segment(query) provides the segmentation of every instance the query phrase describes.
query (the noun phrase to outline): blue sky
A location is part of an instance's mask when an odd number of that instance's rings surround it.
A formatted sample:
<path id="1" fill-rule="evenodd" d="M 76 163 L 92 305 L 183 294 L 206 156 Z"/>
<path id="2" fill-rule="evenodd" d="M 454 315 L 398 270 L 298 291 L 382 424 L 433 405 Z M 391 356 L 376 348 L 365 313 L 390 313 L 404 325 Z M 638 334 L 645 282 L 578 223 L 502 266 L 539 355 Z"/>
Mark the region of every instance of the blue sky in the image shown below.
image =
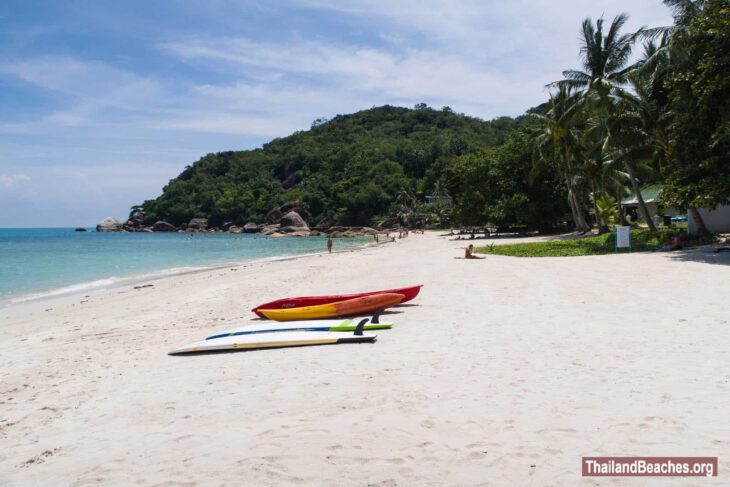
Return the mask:
<path id="1" fill-rule="evenodd" d="M 515 116 L 546 100 L 545 84 L 559 78 L 561 70 L 578 66 L 578 31 L 582 18 L 631 14 L 630 28 L 671 24 L 671 15 L 659 0 L 536 0 L 435 2 L 427 0 L 306 0 L 272 1 L 238 0 L 179 1 L 61 1 L 4 0 L 0 8 L 0 227 L 92 225 L 108 215 L 124 220 L 131 205 L 158 196 L 163 186 L 186 166 L 209 152 L 255 148 L 270 139 L 308 128 L 313 120 L 386 104 L 409 106 L 422 102 L 438 108 L 448 105 L 458 112 L 487 119 L 503 115 Z"/>

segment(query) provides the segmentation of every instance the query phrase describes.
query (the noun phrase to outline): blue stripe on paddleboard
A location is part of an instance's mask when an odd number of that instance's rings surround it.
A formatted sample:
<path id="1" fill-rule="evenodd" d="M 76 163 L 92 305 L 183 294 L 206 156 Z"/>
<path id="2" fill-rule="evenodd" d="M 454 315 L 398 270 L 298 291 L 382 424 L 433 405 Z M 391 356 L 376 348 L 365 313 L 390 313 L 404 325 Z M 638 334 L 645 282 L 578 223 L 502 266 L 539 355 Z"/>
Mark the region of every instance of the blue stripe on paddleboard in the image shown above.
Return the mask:
<path id="1" fill-rule="evenodd" d="M 231 336 L 236 336 L 253 334 L 266 333 L 280 332 L 301 331 L 329 331 L 333 327 L 326 326 L 322 327 L 318 327 L 300 328 L 302 327 L 283 329 L 262 330 L 242 331 L 232 333 L 225 333 L 211 336 L 206 338 L 206 340 Z"/>

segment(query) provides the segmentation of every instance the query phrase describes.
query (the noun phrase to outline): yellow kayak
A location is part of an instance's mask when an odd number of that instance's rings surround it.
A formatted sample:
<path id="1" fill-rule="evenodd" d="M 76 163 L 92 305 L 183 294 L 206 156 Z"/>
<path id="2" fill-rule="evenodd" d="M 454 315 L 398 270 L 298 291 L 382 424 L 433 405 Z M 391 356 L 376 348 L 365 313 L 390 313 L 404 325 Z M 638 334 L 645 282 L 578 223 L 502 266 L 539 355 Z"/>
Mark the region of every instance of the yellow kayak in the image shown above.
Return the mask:
<path id="1" fill-rule="evenodd" d="M 319 305 L 284 309 L 259 309 L 259 312 L 269 319 L 280 321 L 290 321 L 333 318 L 366 314 L 393 306 L 399 303 L 404 299 L 404 295 L 393 293 L 383 293 L 356 298 L 338 302 Z"/>

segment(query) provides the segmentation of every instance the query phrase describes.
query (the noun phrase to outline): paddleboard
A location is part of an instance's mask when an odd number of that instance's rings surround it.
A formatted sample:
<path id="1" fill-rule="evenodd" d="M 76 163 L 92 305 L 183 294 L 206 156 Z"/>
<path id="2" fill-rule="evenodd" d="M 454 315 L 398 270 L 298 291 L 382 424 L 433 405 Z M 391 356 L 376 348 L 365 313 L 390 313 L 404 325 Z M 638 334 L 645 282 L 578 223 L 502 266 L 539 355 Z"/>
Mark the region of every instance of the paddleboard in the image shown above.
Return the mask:
<path id="1" fill-rule="evenodd" d="M 216 339 L 228 336 L 236 336 L 259 333 L 283 332 L 294 331 L 347 332 L 351 332 L 355 330 L 358 323 L 363 319 L 367 321 L 369 318 L 353 318 L 355 319 L 337 320 L 314 320 L 298 322 L 253 324 L 232 329 L 209 336 L 206 340 Z M 365 324 L 363 330 L 369 330 L 390 329 L 394 325 L 391 323 L 375 323 Z"/>
<path id="2" fill-rule="evenodd" d="M 169 352 L 170 355 L 231 350 L 251 350 L 271 348 L 277 348 L 351 343 L 374 342 L 377 335 L 359 332 L 361 334 L 337 332 L 317 331 L 289 331 L 274 333 L 259 333 L 221 337 L 192 343 Z"/>

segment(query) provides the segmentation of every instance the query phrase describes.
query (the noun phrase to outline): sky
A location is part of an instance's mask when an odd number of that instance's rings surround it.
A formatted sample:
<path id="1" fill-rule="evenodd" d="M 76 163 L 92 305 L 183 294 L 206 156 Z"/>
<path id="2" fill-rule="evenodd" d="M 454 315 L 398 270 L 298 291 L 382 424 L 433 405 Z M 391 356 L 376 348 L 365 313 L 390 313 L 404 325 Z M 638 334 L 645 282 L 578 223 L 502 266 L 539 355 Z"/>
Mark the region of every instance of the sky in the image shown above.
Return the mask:
<path id="1" fill-rule="evenodd" d="M 61 1 L 7 0 L 0 2 L 0 227 L 45 227 L 92 226 L 108 215 L 124 221 L 131 206 L 159 196 L 164 185 L 188 165 L 208 153 L 255 148 L 272 139 L 310 128 L 312 121 L 387 104 L 411 107 L 421 102 L 437 109 L 447 105 L 458 112 L 484 119 L 518 115 L 548 99 L 545 85 L 560 78 L 563 69 L 579 67 L 579 28 L 584 17 L 611 19 L 623 11 L 631 16 L 627 30 L 672 24 L 670 12 L 659 0 L 469 0 L 446 2 L 426 0 L 190 0 Z"/>

